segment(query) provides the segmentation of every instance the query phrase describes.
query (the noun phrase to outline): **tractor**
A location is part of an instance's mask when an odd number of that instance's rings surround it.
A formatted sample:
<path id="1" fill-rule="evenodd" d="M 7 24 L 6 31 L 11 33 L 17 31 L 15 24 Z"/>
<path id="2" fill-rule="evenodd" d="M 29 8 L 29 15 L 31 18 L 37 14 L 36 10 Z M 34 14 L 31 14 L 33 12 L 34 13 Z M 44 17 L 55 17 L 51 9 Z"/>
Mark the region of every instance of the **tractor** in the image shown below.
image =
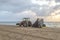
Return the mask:
<path id="1" fill-rule="evenodd" d="M 30 18 L 24 18 L 23 21 L 20 21 L 22 22 L 15 24 L 21 26 L 28 27 L 32 26 L 32 21 L 31 23 Z"/>
<path id="2" fill-rule="evenodd" d="M 38 19 L 35 21 L 36 22 L 32 24 L 32 21 L 31 23 L 30 18 L 24 18 L 23 21 L 20 21 L 22 22 L 15 24 L 18 25 L 21 27 L 21 26 L 28 27 L 40 27 L 38 28 L 46 27 L 46 25 L 44 23 L 43 19 L 36 18 Z"/>

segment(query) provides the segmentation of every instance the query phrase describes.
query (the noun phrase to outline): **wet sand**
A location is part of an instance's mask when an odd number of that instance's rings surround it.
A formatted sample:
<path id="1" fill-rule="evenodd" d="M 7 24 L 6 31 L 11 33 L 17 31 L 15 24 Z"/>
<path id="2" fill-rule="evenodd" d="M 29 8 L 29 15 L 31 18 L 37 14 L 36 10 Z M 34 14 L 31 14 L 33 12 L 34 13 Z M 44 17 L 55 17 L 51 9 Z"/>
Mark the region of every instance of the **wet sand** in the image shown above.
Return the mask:
<path id="1" fill-rule="evenodd" d="M 60 28 L 50 28 L 46 27 L 42 28 L 38 28 L 26 27 L 22 27 L 9 25 L 0 25 L 0 40 L 60 40 Z"/>

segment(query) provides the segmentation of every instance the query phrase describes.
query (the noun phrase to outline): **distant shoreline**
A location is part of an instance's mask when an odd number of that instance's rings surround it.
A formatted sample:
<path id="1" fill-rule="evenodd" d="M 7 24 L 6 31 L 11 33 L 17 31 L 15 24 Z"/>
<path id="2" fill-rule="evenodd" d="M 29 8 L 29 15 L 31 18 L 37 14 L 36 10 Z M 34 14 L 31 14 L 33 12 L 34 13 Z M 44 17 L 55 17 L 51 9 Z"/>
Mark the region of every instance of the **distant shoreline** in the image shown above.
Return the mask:
<path id="1" fill-rule="evenodd" d="M 60 27 L 60 22 L 54 23 L 56 22 L 44 22 L 44 24 L 48 27 Z M 19 22 L 0 22 L 0 25 L 15 25 L 16 27 L 16 23 L 17 23 Z"/>

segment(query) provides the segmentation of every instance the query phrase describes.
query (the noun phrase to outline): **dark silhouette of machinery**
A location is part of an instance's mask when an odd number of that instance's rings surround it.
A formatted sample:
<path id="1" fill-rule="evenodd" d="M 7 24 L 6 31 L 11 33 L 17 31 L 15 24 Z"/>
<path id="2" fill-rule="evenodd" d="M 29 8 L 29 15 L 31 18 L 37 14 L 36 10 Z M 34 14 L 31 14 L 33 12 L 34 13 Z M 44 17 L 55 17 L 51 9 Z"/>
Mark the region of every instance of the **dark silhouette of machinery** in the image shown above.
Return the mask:
<path id="1" fill-rule="evenodd" d="M 30 18 L 24 18 L 22 22 L 21 20 L 21 22 L 16 24 L 17 25 L 27 27 L 40 27 L 38 28 L 46 27 L 46 25 L 44 23 L 43 19 L 36 18 L 38 19 L 35 21 L 36 22 L 32 24 L 32 21 L 31 23 Z"/>
<path id="2" fill-rule="evenodd" d="M 21 20 L 21 22 L 16 24 L 17 25 L 26 27 L 30 26 L 28 27 L 32 26 L 32 21 L 31 23 L 30 18 L 24 18 L 22 22 Z"/>
<path id="3" fill-rule="evenodd" d="M 35 23 L 31 26 L 34 27 L 40 27 L 38 28 L 46 27 L 46 25 L 44 23 L 43 19 L 36 18 L 38 19 L 35 21 Z"/>

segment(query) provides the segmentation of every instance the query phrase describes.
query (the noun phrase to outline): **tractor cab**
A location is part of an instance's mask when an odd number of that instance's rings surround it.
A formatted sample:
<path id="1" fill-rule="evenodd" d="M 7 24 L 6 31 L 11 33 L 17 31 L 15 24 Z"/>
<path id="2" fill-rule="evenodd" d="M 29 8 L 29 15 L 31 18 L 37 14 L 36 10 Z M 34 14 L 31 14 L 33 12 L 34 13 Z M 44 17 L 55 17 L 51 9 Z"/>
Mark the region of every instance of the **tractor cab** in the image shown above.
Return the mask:
<path id="1" fill-rule="evenodd" d="M 19 26 L 29 27 L 32 26 L 32 21 L 31 23 L 30 18 L 23 18 L 23 19 L 19 24 Z"/>

